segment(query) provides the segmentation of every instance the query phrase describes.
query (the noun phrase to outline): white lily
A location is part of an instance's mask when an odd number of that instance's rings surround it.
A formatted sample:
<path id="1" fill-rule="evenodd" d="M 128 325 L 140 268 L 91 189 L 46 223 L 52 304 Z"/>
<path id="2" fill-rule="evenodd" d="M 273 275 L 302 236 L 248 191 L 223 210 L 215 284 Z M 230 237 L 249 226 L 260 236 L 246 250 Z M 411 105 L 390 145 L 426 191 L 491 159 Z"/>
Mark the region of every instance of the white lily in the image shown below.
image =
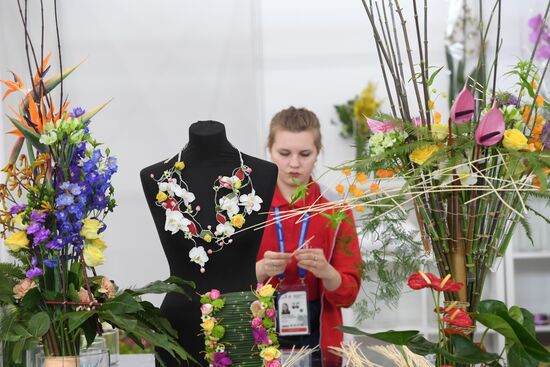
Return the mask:
<path id="1" fill-rule="evenodd" d="M 244 206 L 245 209 L 248 215 L 252 213 L 252 211 L 259 211 L 261 207 L 260 203 L 263 203 L 263 201 L 259 196 L 255 195 L 255 191 L 253 189 L 250 194 L 246 194 L 242 195 L 239 197 L 240 205 Z"/>

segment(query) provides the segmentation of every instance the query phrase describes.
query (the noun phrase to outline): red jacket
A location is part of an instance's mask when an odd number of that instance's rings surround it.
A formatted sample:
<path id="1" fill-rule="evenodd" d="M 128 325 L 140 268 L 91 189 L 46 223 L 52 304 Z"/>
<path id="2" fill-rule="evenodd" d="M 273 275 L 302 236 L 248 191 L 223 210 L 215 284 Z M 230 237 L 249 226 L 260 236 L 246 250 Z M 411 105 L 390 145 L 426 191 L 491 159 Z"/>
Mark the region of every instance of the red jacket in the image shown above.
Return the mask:
<path id="1" fill-rule="evenodd" d="M 353 219 L 353 215 L 350 210 L 346 210 L 349 220 L 343 220 L 335 229 L 328 218 L 317 213 L 311 213 L 306 239 L 315 236 L 308 246 L 312 248 L 323 248 L 326 259 L 340 273 L 342 280 L 340 287 L 333 291 L 325 290 L 321 281 L 308 272 L 306 276 L 306 283 L 308 287 L 308 295 L 310 300 L 321 299 L 320 346 L 326 356 L 327 346 L 339 346 L 343 339 L 343 333 L 335 328 L 343 324 L 342 319 L 341 307 L 350 307 L 356 299 L 360 285 L 361 259 L 356 230 Z M 282 218 L 286 210 L 306 207 L 315 204 L 322 204 L 330 201 L 321 196 L 320 189 L 317 183 L 311 181 L 305 200 L 300 200 L 291 207 L 277 188 L 273 198 L 268 220 L 273 219 L 273 208 L 280 207 Z M 285 246 L 285 252 L 292 252 L 296 249 L 300 234 L 301 224 L 296 222 L 301 216 L 297 216 L 282 220 Z M 270 225 L 265 228 L 257 260 L 263 259 L 265 251 L 279 251 L 276 229 L 276 225 Z M 285 284 L 299 283 L 298 268 L 294 257 L 285 272 Z M 275 276 L 271 282 L 274 286 L 278 284 L 279 279 Z M 331 214 L 334 209 L 324 211 Z"/>

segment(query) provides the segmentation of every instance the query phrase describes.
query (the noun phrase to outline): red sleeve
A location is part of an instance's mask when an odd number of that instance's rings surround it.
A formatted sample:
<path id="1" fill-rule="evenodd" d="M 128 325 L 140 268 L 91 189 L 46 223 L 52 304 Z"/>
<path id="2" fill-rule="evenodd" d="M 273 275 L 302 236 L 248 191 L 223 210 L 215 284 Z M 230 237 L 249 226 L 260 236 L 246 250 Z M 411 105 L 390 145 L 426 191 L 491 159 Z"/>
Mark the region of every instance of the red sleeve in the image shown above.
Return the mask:
<path id="1" fill-rule="evenodd" d="M 340 273 L 342 280 L 341 285 L 334 291 L 325 291 L 325 296 L 328 302 L 337 307 L 350 307 L 355 300 L 359 291 L 361 282 L 362 263 L 356 229 L 352 213 L 349 209 L 346 213 L 349 219 L 342 221 L 336 231 L 336 239 L 330 264 Z"/>

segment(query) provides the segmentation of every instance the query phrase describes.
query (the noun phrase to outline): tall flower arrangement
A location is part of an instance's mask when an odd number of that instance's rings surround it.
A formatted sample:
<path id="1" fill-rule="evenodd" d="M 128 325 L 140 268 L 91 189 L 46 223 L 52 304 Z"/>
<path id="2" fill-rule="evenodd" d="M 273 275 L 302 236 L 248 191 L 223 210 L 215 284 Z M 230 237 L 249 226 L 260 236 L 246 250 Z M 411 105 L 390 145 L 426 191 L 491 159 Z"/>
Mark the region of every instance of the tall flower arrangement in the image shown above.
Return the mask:
<path id="1" fill-rule="evenodd" d="M 88 111 L 78 107 L 70 109 L 68 102 L 63 99 L 63 82 L 78 66 L 71 67 L 48 79 L 50 54 L 39 63 L 27 29 L 27 19 L 23 17 L 32 85 L 28 89 L 19 75 L 12 73 L 13 80 L 0 80 L 6 88 L 3 99 L 17 95 L 16 103 L 8 106 L 8 119 L 16 128 L 10 132 L 16 139 L 7 164 L 1 169 L 2 179 L 0 186 L 0 226 L 3 242 L 14 262 L 0 264 L 0 306 L 2 310 L 0 324 L 0 341 L 4 346 L 4 357 L 8 366 L 19 366 L 25 352 L 41 342 L 46 356 L 76 356 L 80 354 L 82 336 L 88 345 L 101 333 L 103 321 L 126 332 L 139 346 L 143 339 L 152 346 L 164 349 L 179 359 L 192 359 L 177 342 L 177 334 L 152 304 L 141 299 L 142 294 L 173 292 L 186 294 L 182 286 L 194 285 L 176 278 L 154 282 L 142 288 L 120 290 L 105 276 L 98 273 L 95 268 L 103 263 L 107 246 L 102 237 L 107 227 L 105 217 L 116 207 L 112 177 L 117 171 L 117 159 L 91 135 L 91 120 L 106 104 Z M 60 104 L 55 106 L 53 91 L 60 89 Z"/>

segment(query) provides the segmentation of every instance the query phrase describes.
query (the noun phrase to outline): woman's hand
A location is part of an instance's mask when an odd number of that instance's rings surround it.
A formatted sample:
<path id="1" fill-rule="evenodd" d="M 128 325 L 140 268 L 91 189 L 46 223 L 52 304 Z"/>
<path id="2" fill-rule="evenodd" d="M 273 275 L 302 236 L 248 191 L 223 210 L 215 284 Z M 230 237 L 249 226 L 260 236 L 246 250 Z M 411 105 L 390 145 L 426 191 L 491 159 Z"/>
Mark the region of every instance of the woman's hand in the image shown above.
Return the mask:
<path id="1" fill-rule="evenodd" d="M 258 282 L 263 282 L 266 278 L 275 276 L 285 271 L 287 265 L 291 262 L 292 254 L 270 251 L 266 251 L 264 254 L 264 258 L 260 260 L 256 263 L 256 273 Z"/>
<path id="2" fill-rule="evenodd" d="M 322 249 L 316 248 L 311 248 L 309 249 L 304 249 L 298 250 L 295 254 L 298 266 L 312 273 L 316 277 L 322 280 L 325 288 L 329 291 L 334 291 L 341 285 L 341 278 L 340 274 L 327 260 Z"/>

